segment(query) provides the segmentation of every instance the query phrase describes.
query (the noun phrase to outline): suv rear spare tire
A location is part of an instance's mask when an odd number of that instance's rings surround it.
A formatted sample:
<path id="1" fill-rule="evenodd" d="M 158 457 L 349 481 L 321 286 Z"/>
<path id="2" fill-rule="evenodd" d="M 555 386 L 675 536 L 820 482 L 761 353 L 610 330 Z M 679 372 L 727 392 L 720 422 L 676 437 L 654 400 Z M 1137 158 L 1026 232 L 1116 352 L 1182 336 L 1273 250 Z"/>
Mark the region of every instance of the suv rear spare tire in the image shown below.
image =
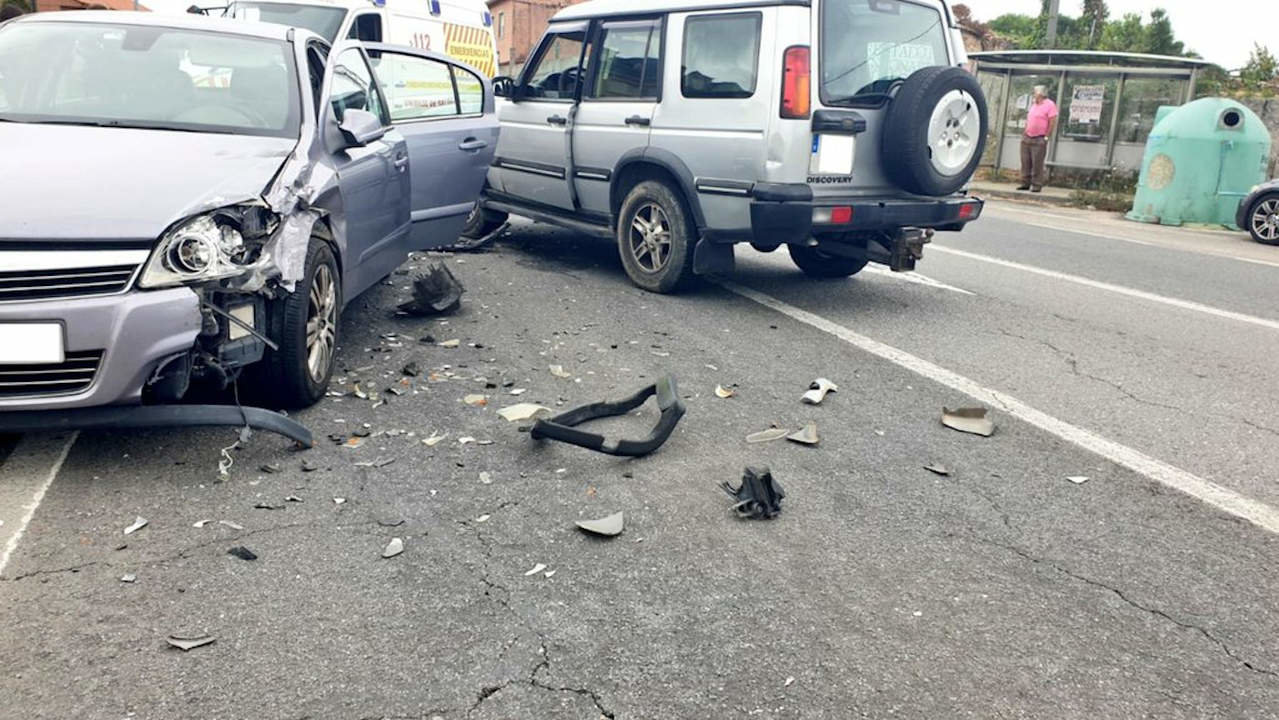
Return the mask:
<path id="1" fill-rule="evenodd" d="M 892 181 L 906 191 L 922 195 L 943 196 L 957 192 L 968 182 L 980 162 L 985 146 L 988 123 L 988 113 L 985 98 L 979 83 L 972 74 L 960 68 L 947 66 L 933 66 L 918 70 L 905 80 L 890 103 L 885 117 L 881 153 L 885 172 Z"/>

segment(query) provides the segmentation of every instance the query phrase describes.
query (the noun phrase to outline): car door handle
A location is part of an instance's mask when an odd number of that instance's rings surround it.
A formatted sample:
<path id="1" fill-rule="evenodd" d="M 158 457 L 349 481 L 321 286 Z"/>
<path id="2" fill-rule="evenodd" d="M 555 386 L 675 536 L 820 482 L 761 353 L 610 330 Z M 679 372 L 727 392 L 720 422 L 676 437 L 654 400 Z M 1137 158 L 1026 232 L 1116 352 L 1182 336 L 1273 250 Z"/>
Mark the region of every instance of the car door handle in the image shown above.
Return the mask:
<path id="1" fill-rule="evenodd" d="M 561 116 L 557 115 L 553 115 L 547 118 L 547 123 L 555 125 L 563 126 L 567 124 L 567 119 Z"/>
<path id="2" fill-rule="evenodd" d="M 400 155 L 395 158 L 393 162 L 394 166 L 398 171 L 403 172 L 407 169 L 409 163 L 409 159 L 407 155 Z"/>
<path id="3" fill-rule="evenodd" d="M 651 119 L 637 115 L 629 117 L 625 120 L 625 124 L 629 126 L 638 126 L 649 127 L 651 124 Z"/>
<path id="4" fill-rule="evenodd" d="M 487 141 L 482 140 L 471 137 L 473 138 L 468 138 L 458 145 L 459 150 L 470 152 L 478 151 L 488 147 Z"/>

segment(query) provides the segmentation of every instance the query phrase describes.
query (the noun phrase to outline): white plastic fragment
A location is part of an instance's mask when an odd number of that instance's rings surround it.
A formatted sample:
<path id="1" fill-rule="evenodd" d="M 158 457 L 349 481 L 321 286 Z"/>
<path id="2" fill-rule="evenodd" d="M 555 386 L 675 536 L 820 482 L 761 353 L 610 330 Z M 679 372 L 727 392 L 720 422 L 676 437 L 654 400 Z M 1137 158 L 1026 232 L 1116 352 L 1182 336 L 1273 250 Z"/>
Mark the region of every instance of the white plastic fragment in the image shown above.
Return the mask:
<path id="1" fill-rule="evenodd" d="M 813 405 L 820 405 L 828 393 L 833 392 L 837 392 L 838 388 L 834 383 L 825 378 L 819 378 L 810 384 L 810 388 L 802 397 L 802 402 Z"/>
<path id="2" fill-rule="evenodd" d="M 205 519 L 196 522 L 191 525 L 195 528 L 201 528 L 210 523 L 214 521 L 210 519 Z"/>
<path id="3" fill-rule="evenodd" d="M 745 437 L 748 443 L 755 444 L 769 442 L 784 438 L 792 432 L 788 429 L 774 427 L 763 431 L 755 432 Z"/>
<path id="4" fill-rule="evenodd" d="M 223 525 L 230 528 L 234 530 L 240 531 L 244 530 L 244 527 L 234 522 L 226 520 L 218 520 L 219 524 Z"/>
<path id="5" fill-rule="evenodd" d="M 556 377 L 561 378 L 571 378 L 572 374 L 565 371 L 562 365 L 550 365 L 549 368 L 550 373 Z"/>
<path id="6" fill-rule="evenodd" d="M 1077 485 L 1083 484 L 1089 481 L 1090 478 L 1087 476 L 1068 476 L 1067 479 L 1071 482 Z"/>
<path id="7" fill-rule="evenodd" d="M 819 443 L 819 438 L 816 423 L 810 422 L 803 428 L 787 436 L 786 439 L 797 443 L 814 446 Z"/>
<path id="8" fill-rule="evenodd" d="M 475 519 L 475 523 L 483 523 L 489 520 L 491 516 L 488 514 L 483 514 Z"/>
<path id="9" fill-rule="evenodd" d="M 479 481 L 483 484 L 487 485 L 492 483 L 492 478 L 490 472 L 480 472 L 479 477 Z"/>
<path id="10" fill-rule="evenodd" d="M 715 389 L 715 394 L 722 399 L 728 399 L 736 396 L 737 394 L 736 390 L 719 385 L 717 385 Z"/>
<path id="11" fill-rule="evenodd" d="M 124 535 L 129 535 L 142 528 L 148 525 L 148 521 L 144 518 L 138 515 L 135 519 L 134 523 L 122 530 Z"/>
<path id="12" fill-rule="evenodd" d="M 527 576 L 525 577 L 535 575 L 544 571 L 548 567 L 543 563 L 537 563 L 532 569 L 528 571 L 523 575 Z"/>
<path id="13" fill-rule="evenodd" d="M 618 512 L 600 519 L 583 521 L 577 521 L 576 526 L 584 531 L 598 535 L 609 537 L 613 537 L 621 534 L 624 528 L 624 516 L 623 512 Z"/>
<path id="14" fill-rule="evenodd" d="M 993 421 L 987 418 L 987 408 L 961 408 L 953 410 L 943 408 L 942 424 L 946 426 L 961 432 L 989 437 L 994 433 L 995 427 Z"/>
<path id="15" fill-rule="evenodd" d="M 404 551 L 404 543 L 401 538 L 395 537 L 390 540 L 383 550 L 382 556 L 385 560 L 396 556 L 400 554 Z"/>
<path id="16" fill-rule="evenodd" d="M 498 415 L 509 422 L 517 422 L 530 420 L 538 417 L 542 415 L 548 415 L 552 413 L 551 409 L 541 405 L 530 403 L 521 403 L 506 407 L 498 411 Z"/>
<path id="17" fill-rule="evenodd" d="M 447 434 L 441 434 L 437 432 L 433 432 L 431 436 L 422 440 L 422 444 L 432 447 L 447 438 Z"/>
<path id="18" fill-rule="evenodd" d="M 120 578 L 120 582 L 127 583 L 131 584 L 136 582 L 136 574 L 125 574 Z"/>

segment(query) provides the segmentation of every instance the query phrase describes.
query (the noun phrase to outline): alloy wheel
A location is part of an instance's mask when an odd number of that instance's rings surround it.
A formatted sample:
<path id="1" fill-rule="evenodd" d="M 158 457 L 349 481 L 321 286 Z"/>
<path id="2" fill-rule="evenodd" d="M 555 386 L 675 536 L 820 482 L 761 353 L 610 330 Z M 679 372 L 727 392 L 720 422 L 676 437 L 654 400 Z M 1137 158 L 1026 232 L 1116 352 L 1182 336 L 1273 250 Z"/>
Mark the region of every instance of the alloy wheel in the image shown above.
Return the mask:
<path id="1" fill-rule="evenodd" d="M 640 207 L 636 212 L 633 218 L 629 235 L 629 248 L 633 258 L 642 271 L 649 273 L 656 273 L 662 270 L 669 261 L 672 247 L 671 226 L 666 214 L 658 204 L 650 202 Z"/>
<path id="2" fill-rule="evenodd" d="M 310 288 L 306 329 L 307 366 L 312 380 L 317 383 L 324 383 L 334 354 L 337 317 L 337 295 L 335 279 L 328 264 L 321 264 L 317 269 Z"/>
<path id="3" fill-rule="evenodd" d="M 944 175 L 955 175 L 966 167 L 977 149 L 980 131 L 980 111 L 973 96 L 962 90 L 952 90 L 944 95 L 936 106 L 931 116 L 928 129 L 928 139 L 931 162 L 935 170 Z"/>
<path id="4" fill-rule="evenodd" d="M 1253 232 L 1264 241 L 1279 241 L 1279 198 L 1271 198 L 1258 204 L 1253 214 L 1251 223 Z"/>

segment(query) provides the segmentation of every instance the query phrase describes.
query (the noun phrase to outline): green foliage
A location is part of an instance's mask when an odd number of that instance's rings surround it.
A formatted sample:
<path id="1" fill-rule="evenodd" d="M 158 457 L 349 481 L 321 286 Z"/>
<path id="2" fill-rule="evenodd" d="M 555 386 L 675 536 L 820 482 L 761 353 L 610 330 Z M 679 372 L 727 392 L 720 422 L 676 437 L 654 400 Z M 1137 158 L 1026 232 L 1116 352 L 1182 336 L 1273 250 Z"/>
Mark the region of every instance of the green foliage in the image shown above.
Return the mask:
<path id="1" fill-rule="evenodd" d="M 1184 43 L 1176 39 L 1168 12 L 1161 8 L 1155 8 L 1150 11 L 1149 24 L 1139 13 L 1128 13 L 1116 20 L 1111 20 L 1106 0 L 1084 0 L 1082 14 L 1077 17 L 1059 14 L 1056 48 L 1148 53 L 1177 56 L 1194 55 L 1187 52 Z M 1048 0 L 1041 0 L 1043 7 L 1039 16 L 1012 14 L 1001 15 L 989 23 L 989 28 L 1010 42 L 1013 47 L 1021 49 L 1047 49 L 1047 12 Z"/>
<path id="2" fill-rule="evenodd" d="M 1120 20 L 1107 23 L 1103 29 L 1098 47 L 1098 49 L 1115 52 L 1148 52 L 1146 28 L 1143 26 L 1142 17 L 1135 13 L 1126 13 Z"/>
<path id="3" fill-rule="evenodd" d="M 1279 82 L 1279 62 L 1269 49 L 1259 44 L 1255 44 L 1248 61 L 1240 72 L 1239 79 L 1246 90 L 1260 90 L 1269 85 Z"/>
<path id="4" fill-rule="evenodd" d="M 1033 49 L 1037 23 L 1036 18 L 1026 15 L 1011 13 L 994 18 L 989 24 L 990 29 L 1010 42 L 1013 47 L 1023 49 Z"/>

